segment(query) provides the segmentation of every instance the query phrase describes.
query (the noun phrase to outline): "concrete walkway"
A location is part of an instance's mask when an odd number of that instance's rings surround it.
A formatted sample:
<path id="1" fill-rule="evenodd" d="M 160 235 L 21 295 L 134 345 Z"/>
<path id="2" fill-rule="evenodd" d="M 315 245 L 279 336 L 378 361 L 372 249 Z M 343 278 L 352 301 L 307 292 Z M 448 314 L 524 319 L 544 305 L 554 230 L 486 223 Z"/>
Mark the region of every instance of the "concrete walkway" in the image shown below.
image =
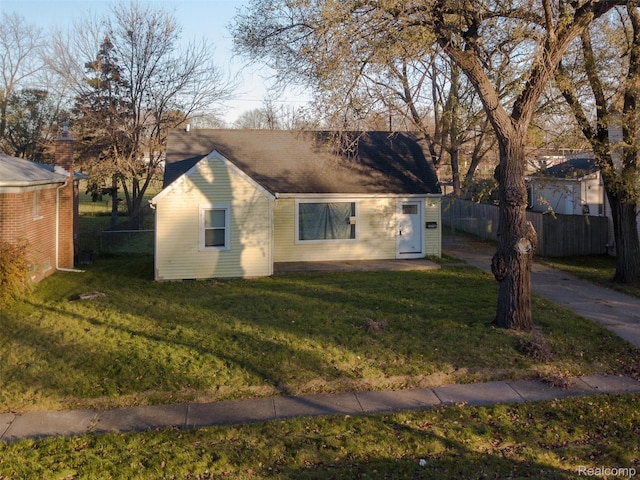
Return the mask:
<path id="1" fill-rule="evenodd" d="M 532 273 L 532 288 L 533 292 L 557 304 L 572 310 L 582 317 L 595 321 L 623 338 L 640 349 L 640 299 L 605 288 L 577 278 L 567 273 L 534 262 Z M 491 273 L 491 260 L 496 247 L 489 243 L 470 241 L 460 237 L 445 235 L 443 239 L 443 253 L 460 259 L 471 265 Z"/>
<path id="2" fill-rule="evenodd" d="M 596 375 L 572 379 L 567 388 L 554 387 L 537 380 L 509 381 L 444 386 L 435 388 L 374 392 L 355 392 L 332 395 L 316 395 L 296 397 L 285 396 L 235 401 L 224 401 L 206 404 L 185 404 L 133 407 L 100 412 L 88 410 L 35 412 L 20 414 L 6 413 L 0 415 L 0 440 L 4 441 L 51 436 L 122 431 L 139 431 L 170 426 L 183 428 L 256 422 L 304 416 L 315 416 L 337 414 L 363 414 L 432 408 L 437 406 L 458 404 L 479 405 L 534 401 L 580 395 L 633 392 L 640 392 L 640 383 L 631 377 Z M 535 263 L 532 279 L 534 292 L 547 298 L 605 326 L 640 348 L 640 300 L 579 280 L 567 274 Z M 444 236 L 443 241 L 443 252 L 489 272 L 494 247 L 489 244 L 468 241 L 460 237 Z M 424 261 L 419 268 L 435 268 Z M 372 265 L 359 264 L 358 268 L 370 269 Z M 403 264 L 401 269 L 416 267 Z M 384 268 L 379 265 L 372 268 Z"/>
<path id="3" fill-rule="evenodd" d="M 315 395 L 296 397 L 287 396 L 219 402 L 204 404 L 185 404 L 133 407 L 100 412 L 84 410 L 14 414 L 0 414 L 0 440 L 11 441 L 27 438 L 94 433 L 137 431 L 166 427 L 190 428 L 217 425 L 226 425 L 284 419 L 303 416 L 350 415 L 425 409 L 446 405 L 481 405 L 535 401 L 573 396 L 612 393 L 640 392 L 640 382 L 628 377 L 595 375 L 573 379 L 568 388 L 553 387 L 540 381 L 532 380 L 494 382 L 444 386 L 436 388 L 373 392 L 356 392 L 331 395 Z"/>

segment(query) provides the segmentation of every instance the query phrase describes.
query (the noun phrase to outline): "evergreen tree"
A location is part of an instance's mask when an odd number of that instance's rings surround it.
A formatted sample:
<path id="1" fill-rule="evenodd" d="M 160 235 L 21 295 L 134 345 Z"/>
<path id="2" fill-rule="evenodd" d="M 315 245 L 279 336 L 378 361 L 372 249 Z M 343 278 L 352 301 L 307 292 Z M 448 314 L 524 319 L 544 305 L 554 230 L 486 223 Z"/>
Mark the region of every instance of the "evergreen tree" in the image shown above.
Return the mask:
<path id="1" fill-rule="evenodd" d="M 118 180 L 125 174 L 122 170 L 122 160 L 130 155 L 132 146 L 125 134 L 130 111 L 126 98 L 127 83 L 122 80 L 117 58 L 114 54 L 114 48 L 110 38 L 106 37 L 102 43 L 95 59 L 85 64 L 87 75 L 86 81 L 89 88 L 77 96 L 73 113 L 76 119 L 75 126 L 77 138 L 77 148 L 79 156 L 92 179 L 89 189 L 95 198 L 103 193 L 109 193 L 112 198 L 112 207 L 111 226 L 116 225 L 118 213 Z"/>

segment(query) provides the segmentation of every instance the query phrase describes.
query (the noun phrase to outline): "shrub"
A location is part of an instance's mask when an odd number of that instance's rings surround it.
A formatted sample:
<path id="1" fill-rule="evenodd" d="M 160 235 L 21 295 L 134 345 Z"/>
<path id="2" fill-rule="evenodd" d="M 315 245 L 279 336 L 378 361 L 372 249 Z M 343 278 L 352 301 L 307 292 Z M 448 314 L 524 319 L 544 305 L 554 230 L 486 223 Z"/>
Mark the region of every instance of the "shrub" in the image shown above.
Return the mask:
<path id="1" fill-rule="evenodd" d="M 553 357 L 551 350 L 544 336 L 540 332 L 535 332 L 531 338 L 520 338 L 517 343 L 516 348 L 519 352 L 531 358 L 536 361 L 545 362 L 551 361 Z"/>
<path id="2" fill-rule="evenodd" d="M 27 242 L 23 241 L 15 244 L 4 242 L 0 242 L 0 308 L 4 308 L 27 292 L 31 288 L 31 283 L 29 273 L 29 263 L 27 257 Z"/>

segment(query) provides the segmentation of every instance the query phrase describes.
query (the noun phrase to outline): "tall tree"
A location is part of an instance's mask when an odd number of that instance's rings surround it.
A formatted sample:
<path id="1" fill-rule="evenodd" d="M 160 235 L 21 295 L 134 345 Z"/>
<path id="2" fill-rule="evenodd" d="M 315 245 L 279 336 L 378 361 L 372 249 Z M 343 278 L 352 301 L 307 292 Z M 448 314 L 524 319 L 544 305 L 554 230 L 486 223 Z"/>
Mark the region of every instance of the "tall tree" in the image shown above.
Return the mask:
<path id="1" fill-rule="evenodd" d="M 566 57 L 565 63 L 572 65 L 571 69 L 562 63 L 556 74 L 557 85 L 569 105 L 582 132 L 591 145 L 602 176 L 612 215 L 616 254 L 616 268 L 613 280 L 620 283 L 640 283 L 640 241 L 638 237 L 637 208 L 640 201 L 640 141 L 638 134 L 640 115 L 640 14 L 637 1 L 633 1 L 583 32 L 574 52 Z"/>
<path id="2" fill-rule="evenodd" d="M 234 128 L 245 129 L 261 129 L 276 130 L 281 129 L 278 112 L 273 100 L 268 98 L 263 101 L 263 105 L 262 107 L 247 111 L 240 115 L 233 124 Z"/>
<path id="3" fill-rule="evenodd" d="M 316 78 L 337 63 L 357 76 L 371 54 L 382 49 L 414 52 L 435 42 L 458 66 L 474 87 L 494 130 L 499 145 L 500 163 L 495 173 L 499 183 L 500 218 L 497 250 L 492 262 L 492 270 L 500 285 L 495 323 L 503 327 L 528 330 L 533 326 L 531 307 L 531 265 L 537 242 L 536 232 L 526 218 L 527 197 L 525 183 L 525 145 L 528 129 L 538 100 L 551 79 L 563 54 L 572 41 L 596 18 L 600 17 L 619 2 L 612 0 L 585 0 L 579 3 L 547 0 L 476 1 L 432 0 L 417 1 L 359 0 L 344 2 L 340 0 L 302 0 L 294 2 L 283 0 L 253 0 L 246 14 L 238 16 L 234 30 L 237 45 L 243 51 L 256 57 L 269 59 L 281 72 Z M 506 61 L 520 74 L 512 81 L 511 96 L 500 97 L 500 86 L 494 69 Z"/>
<path id="4" fill-rule="evenodd" d="M 12 95 L 20 89 L 33 88 L 39 86 L 33 84 L 33 77 L 44 66 L 41 54 L 43 39 L 41 29 L 26 23 L 23 17 L 16 14 L 10 14 L 3 12 L 0 18 L 0 144 L 6 135 L 7 123 L 7 111 Z"/>
<path id="5" fill-rule="evenodd" d="M 284 105 L 276 106 L 276 101 L 269 98 L 265 98 L 262 107 L 243 112 L 233 123 L 233 128 L 242 129 L 267 129 L 274 130 L 281 129 L 292 130 L 317 127 L 320 122 L 306 117 L 304 108 Z"/>
<path id="6" fill-rule="evenodd" d="M 49 97 L 49 93 L 45 90 L 29 88 L 14 92 L 9 98 L 5 115 L 6 125 L 4 144 L 5 152 L 18 157 L 41 162 L 44 160 L 44 154 L 47 143 L 53 139 L 53 132 L 57 130 L 58 123 L 61 119 L 57 118 L 58 110 Z"/>
<path id="7" fill-rule="evenodd" d="M 129 137 L 126 133 L 130 127 L 131 108 L 127 102 L 126 91 L 129 85 L 122 79 L 121 72 L 111 39 L 107 36 L 102 43 L 95 59 L 85 64 L 87 75 L 86 81 L 88 88 L 77 96 L 73 112 L 76 119 L 75 131 L 79 138 L 77 149 L 91 178 L 89 189 L 94 197 L 106 191 L 110 193 L 112 199 L 111 220 L 111 227 L 116 226 L 118 219 L 118 189 L 119 179 L 122 174 L 119 164 L 120 159 L 129 157 L 133 148 Z"/>
<path id="8" fill-rule="evenodd" d="M 100 20 L 87 19 L 76 27 L 69 42 L 58 36 L 53 52 L 55 56 L 50 63 L 52 68 L 71 82 L 78 96 L 92 89 L 90 80 L 94 74 L 88 74 L 84 67 L 88 59 L 94 59 L 101 43 L 108 37 L 112 45 L 111 56 L 118 61 L 120 89 L 117 95 L 118 105 L 126 105 L 125 118 L 120 117 L 118 134 L 126 148 L 115 151 L 118 177 L 125 199 L 131 228 L 139 228 L 145 192 L 160 172 L 168 130 L 186 123 L 190 116 L 210 112 L 231 94 L 233 86 L 212 62 L 212 47 L 205 42 L 191 42 L 179 49 L 181 30 L 173 15 L 160 8 L 140 5 L 134 1 L 114 5 L 108 16 Z"/>
<path id="9" fill-rule="evenodd" d="M 488 151 L 485 142 L 490 131 L 484 112 L 473 87 L 461 72 L 458 66 L 439 49 L 428 45 L 424 51 L 412 56 L 394 57 L 393 51 L 384 50 L 381 56 L 381 63 L 362 70 L 362 77 L 367 85 L 365 91 L 379 107 L 390 111 L 389 130 L 393 129 L 393 120 L 399 118 L 404 119 L 404 128 L 421 132 L 428 145 L 432 162 L 436 168 L 442 168 L 445 164 L 450 165 L 454 195 L 464 196 L 464 185 L 470 183 L 478 166 Z M 471 163 L 465 173 L 461 167 L 461 155 L 471 144 Z"/>

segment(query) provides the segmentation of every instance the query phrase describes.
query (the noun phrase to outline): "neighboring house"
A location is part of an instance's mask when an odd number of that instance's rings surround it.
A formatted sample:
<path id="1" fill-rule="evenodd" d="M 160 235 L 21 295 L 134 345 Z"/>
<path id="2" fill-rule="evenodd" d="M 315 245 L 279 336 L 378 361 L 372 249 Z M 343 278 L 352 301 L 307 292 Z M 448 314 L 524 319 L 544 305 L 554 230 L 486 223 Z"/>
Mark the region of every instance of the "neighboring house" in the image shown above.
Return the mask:
<path id="1" fill-rule="evenodd" d="M 605 216 L 606 196 L 600 172 L 594 158 L 586 155 L 570 158 L 564 162 L 554 165 L 528 177 L 529 201 L 529 206 L 531 210 L 539 212 L 552 212 L 556 214 Z"/>
<path id="2" fill-rule="evenodd" d="M 73 172 L 73 142 L 66 129 L 56 143 L 56 166 L 47 165 L 0 154 L 0 242 L 15 244 L 26 241 L 32 281 L 36 282 L 58 270 L 73 269 L 75 253 L 74 244 L 77 219 L 77 179 Z"/>
<path id="3" fill-rule="evenodd" d="M 531 210 L 541 212 L 553 212 L 557 214 L 603 216 L 608 218 L 608 240 L 607 248 L 613 252 L 614 242 L 613 222 L 611 210 L 604 187 L 600 171 L 592 155 L 582 154 L 547 169 L 535 175 L 528 177 L 529 203 Z M 638 224 L 638 234 L 640 237 L 640 218 Z"/>
<path id="4" fill-rule="evenodd" d="M 156 211 L 155 280 L 169 280 L 267 276 L 273 274 L 274 263 L 283 262 L 418 258 L 441 255 L 440 189 L 435 176 L 427 166 L 428 151 L 417 134 L 373 132 L 339 135 L 327 132 L 260 130 L 190 130 L 171 130 L 168 140 L 163 190 L 150 201 Z"/>

